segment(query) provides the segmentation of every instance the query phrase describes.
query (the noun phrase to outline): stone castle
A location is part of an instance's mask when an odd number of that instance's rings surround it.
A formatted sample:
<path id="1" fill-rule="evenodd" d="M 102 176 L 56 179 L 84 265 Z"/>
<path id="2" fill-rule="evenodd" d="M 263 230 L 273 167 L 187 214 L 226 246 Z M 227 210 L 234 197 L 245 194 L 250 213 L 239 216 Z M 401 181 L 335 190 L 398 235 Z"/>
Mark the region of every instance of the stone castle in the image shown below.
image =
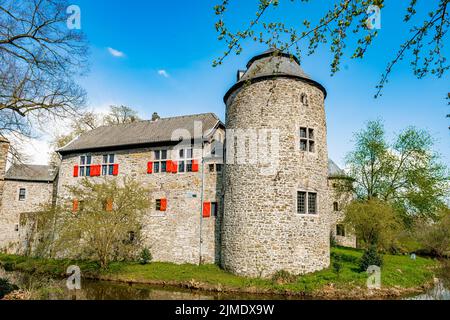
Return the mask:
<path id="1" fill-rule="evenodd" d="M 58 151 L 62 160 L 58 167 L 27 165 L 13 165 L 6 171 L 9 142 L 5 139 L 0 140 L 0 250 L 15 253 L 23 252 L 26 231 L 20 221 L 28 214 L 38 211 L 42 203 L 71 202 L 74 211 L 79 210 L 80 199 L 71 199 L 68 187 L 78 184 L 85 178 L 97 181 L 131 177 L 150 190 L 151 205 L 145 218 L 143 233 L 144 242 L 151 250 L 154 260 L 177 263 L 216 263 L 238 275 L 268 277 L 281 269 L 298 275 L 329 267 L 330 235 L 339 245 L 356 246 L 355 236 L 347 234 L 343 225 L 341 207 L 352 198 L 351 193 L 338 191 L 339 186 L 349 182 L 343 172 L 328 157 L 325 107 L 326 89 L 306 75 L 295 57 L 275 50 L 270 50 L 251 59 L 245 71 L 238 71 L 237 82 L 225 95 L 226 123 L 222 123 L 213 113 L 159 119 L 155 114 L 152 120 L 97 128 L 79 137 Z"/>

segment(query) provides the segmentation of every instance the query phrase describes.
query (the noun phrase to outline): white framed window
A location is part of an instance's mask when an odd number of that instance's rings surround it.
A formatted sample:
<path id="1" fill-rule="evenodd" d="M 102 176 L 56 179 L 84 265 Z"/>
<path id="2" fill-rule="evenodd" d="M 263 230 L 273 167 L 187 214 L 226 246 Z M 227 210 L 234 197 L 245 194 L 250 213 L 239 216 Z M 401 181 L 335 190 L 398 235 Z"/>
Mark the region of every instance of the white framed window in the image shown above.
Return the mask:
<path id="1" fill-rule="evenodd" d="M 166 149 L 162 149 L 160 150 L 155 150 L 154 153 L 154 158 L 155 160 L 153 164 L 153 172 L 156 173 L 163 173 L 167 172 L 167 168 L 168 150 Z"/>
<path id="2" fill-rule="evenodd" d="M 297 213 L 305 215 L 306 214 L 314 215 L 318 214 L 318 196 L 316 192 L 297 191 Z"/>
<path id="3" fill-rule="evenodd" d="M 300 151 L 309 152 L 314 153 L 315 151 L 316 146 L 315 141 L 315 131 L 313 128 L 301 127 L 300 130 Z"/>
<path id="4" fill-rule="evenodd" d="M 115 156 L 115 154 L 106 154 L 101 158 L 103 158 L 102 165 L 102 176 L 108 176 L 106 175 L 112 176 L 114 172 Z"/>
<path id="5" fill-rule="evenodd" d="M 26 199 L 26 188 L 20 188 L 19 191 L 19 201 L 25 201 Z"/>
<path id="6" fill-rule="evenodd" d="M 92 157 L 91 155 L 82 155 L 81 157 L 80 155 L 79 174 L 82 177 L 89 177 L 91 173 Z"/>
<path id="7" fill-rule="evenodd" d="M 178 172 L 181 173 L 188 172 L 192 172 L 193 156 L 194 158 L 193 148 L 185 148 L 183 149 L 178 149 Z"/>

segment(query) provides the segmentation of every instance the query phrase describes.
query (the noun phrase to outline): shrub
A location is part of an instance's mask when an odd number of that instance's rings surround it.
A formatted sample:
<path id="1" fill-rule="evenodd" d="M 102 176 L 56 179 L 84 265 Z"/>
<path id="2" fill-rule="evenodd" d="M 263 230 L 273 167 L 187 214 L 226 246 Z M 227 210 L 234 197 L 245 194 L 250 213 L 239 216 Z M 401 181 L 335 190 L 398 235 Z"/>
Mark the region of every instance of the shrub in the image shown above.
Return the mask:
<path id="1" fill-rule="evenodd" d="M 388 250 L 391 246 L 396 236 L 401 230 L 401 225 L 393 208 L 387 203 L 376 200 L 371 200 L 367 201 L 355 201 L 346 207 L 344 224 L 348 225 L 359 241 L 359 243 L 365 250 L 375 245 L 380 249 L 384 249 Z"/>
<path id="2" fill-rule="evenodd" d="M 342 270 L 343 266 L 340 255 L 334 254 L 333 253 L 331 257 L 332 259 L 332 264 L 333 272 L 338 276 L 339 276 Z"/>
<path id="3" fill-rule="evenodd" d="M 419 242 L 422 246 L 425 251 L 430 254 L 439 257 L 443 257 L 450 254 L 450 209 L 448 209 L 443 212 L 439 221 L 430 225 L 423 225 L 418 228 L 417 235 Z"/>
<path id="4" fill-rule="evenodd" d="M 334 235 L 331 233 L 330 234 L 330 247 L 336 247 L 337 245 L 336 239 Z"/>
<path id="5" fill-rule="evenodd" d="M 366 250 L 361 258 L 359 266 L 360 266 L 360 271 L 363 272 L 367 271 L 368 267 L 374 265 L 382 268 L 383 262 L 382 256 L 378 253 L 376 246 L 371 246 Z"/>
<path id="6" fill-rule="evenodd" d="M 272 277 L 272 281 L 278 284 L 282 284 L 291 283 L 296 281 L 298 277 L 294 275 L 289 272 L 284 270 L 279 270 L 281 271 L 277 271 Z"/>
<path id="7" fill-rule="evenodd" d="M 152 256 L 150 251 L 146 246 L 141 252 L 139 256 L 139 263 L 143 265 L 149 264 L 152 260 Z"/>
<path id="8" fill-rule="evenodd" d="M 5 296 L 10 293 L 19 289 L 16 285 L 11 284 L 7 279 L 4 279 L 0 278 L 0 300 Z"/>

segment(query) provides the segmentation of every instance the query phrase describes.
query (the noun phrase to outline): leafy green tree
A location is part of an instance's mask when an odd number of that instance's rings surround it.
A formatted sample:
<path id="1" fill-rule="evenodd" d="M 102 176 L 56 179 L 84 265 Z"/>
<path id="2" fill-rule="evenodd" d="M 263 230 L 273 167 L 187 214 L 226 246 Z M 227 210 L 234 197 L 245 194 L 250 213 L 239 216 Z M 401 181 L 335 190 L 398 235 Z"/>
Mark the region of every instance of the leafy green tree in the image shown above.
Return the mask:
<path id="1" fill-rule="evenodd" d="M 215 25 L 219 40 L 226 44 L 226 50 L 220 57 L 213 62 L 214 66 L 220 65 L 231 53 L 240 54 L 243 50 L 243 43 L 247 44 L 248 40 L 263 44 L 269 47 L 276 47 L 282 51 L 295 52 L 298 57 L 314 54 L 320 46 L 325 46 L 333 55 L 330 65 L 332 74 L 338 73 L 343 58 L 348 57 L 355 59 L 363 59 L 378 35 L 378 29 L 369 27 L 367 22 L 372 13 L 368 10 L 370 5 L 375 5 L 382 9 L 394 1 L 376 0 L 349 0 L 323 1 L 324 10 L 317 22 L 309 20 L 307 7 L 312 0 L 259 0 L 255 2 L 256 17 L 244 19 L 244 26 L 230 26 L 227 22 L 227 13 L 233 10 L 233 2 L 228 0 L 220 0 L 214 8 L 217 16 L 217 21 Z M 393 54 L 377 86 L 376 98 L 380 94 L 395 66 L 402 60 L 409 58 L 414 75 L 420 78 L 430 74 L 440 78 L 449 68 L 445 55 L 445 44 L 450 43 L 447 39 L 450 22 L 449 15 L 449 7 L 450 0 L 441 0 L 430 3 L 427 10 L 418 12 L 417 0 L 409 0 L 404 15 L 399 12 L 398 16 L 404 23 L 409 25 L 410 32 L 406 37 L 397 52 Z M 300 18 L 291 25 L 283 15 L 277 14 L 277 8 L 282 6 L 291 12 L 298 12 L 298 16 L 304 15 L 305 19 L 301 22 L 297 22 Z"/>
<path id="2" fill-rule="evenodd" d="M 384 126 L 380 121 L 370 121 L 364 130 L 356 134 L 355 150 L 348 155 L 346 160 L 350 176 L 355 180 L 354 187 L 358 198 L 366 200 L 377 199 L 390 203 L 402 217 L 405 222 L 411 222 L 412 218 L 419 217 L 435 218 L 438 211 L 445 206 L 445 200 L 449 190 L 449 178 L 447 166 L 439 162 L 439 156 L 432 150 L 433 140 L 430 134 L 423 130 L 419 130 L 413 127 L 408 128 L 400 133 L 392 144 L 386 141 Z"/>
<path id="3" fill-rule="evenodd" d="M 350 228 L 352 233 L 356 235 L 360 246 L 367 249 L 374 246 L 380 249 L 390 249 L 399 230 L 401 230 L 401 224 L 393 208 L 386 203 L 371 198 L 371 200 L 355 201 L 347 206 L 345 209 L 345 215 L 344 224 Z"/>
<path id="4" fill-rule="evenodd" d="M 101 183 L 95 183 L 88 179 L 83 179 L 79 186 L 69 187 L 70 193 L 69 199 L 59 199 L 60 205 L 42 210 L 41 219 L 44 225 L 37 230 L 41 232 L 35 239 L 47 234 L 50 248 L 39 252 L 49 253 L 49 256 L 58 257 L 65 256 L 78 259 L 96 261 L 102 268 L 106 268 L 111 261 L 129 260 L 138 258 L 141 239 L 142 220 L 145 212 L 149 206 L 148 191 L 135 181 L 127 178 L 122 181 L 112 180 L 106 180 Z"/>
<path id="5" fill-rule="evenodd" d="M 430 253 L 439 257 L 443 257 L 450 254 L 450 209 L 446 208 L 440 212 L 438 221 L 434 223 L 423 223 L 417 227 L 416 235 L 419 242 L 423 248 Z"/>

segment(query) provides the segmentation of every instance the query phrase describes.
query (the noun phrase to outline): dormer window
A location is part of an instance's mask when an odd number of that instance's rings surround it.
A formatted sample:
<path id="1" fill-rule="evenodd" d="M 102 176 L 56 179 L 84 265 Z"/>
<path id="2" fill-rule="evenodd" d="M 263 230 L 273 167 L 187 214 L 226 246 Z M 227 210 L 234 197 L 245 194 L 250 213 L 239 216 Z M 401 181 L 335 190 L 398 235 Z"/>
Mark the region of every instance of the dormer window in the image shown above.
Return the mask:
<path id="1" fill-rule="evenodd" d="M 315 130 L 311 128 L 301 127 L 300 130 L 300 151 L 315 153 Z"/>

